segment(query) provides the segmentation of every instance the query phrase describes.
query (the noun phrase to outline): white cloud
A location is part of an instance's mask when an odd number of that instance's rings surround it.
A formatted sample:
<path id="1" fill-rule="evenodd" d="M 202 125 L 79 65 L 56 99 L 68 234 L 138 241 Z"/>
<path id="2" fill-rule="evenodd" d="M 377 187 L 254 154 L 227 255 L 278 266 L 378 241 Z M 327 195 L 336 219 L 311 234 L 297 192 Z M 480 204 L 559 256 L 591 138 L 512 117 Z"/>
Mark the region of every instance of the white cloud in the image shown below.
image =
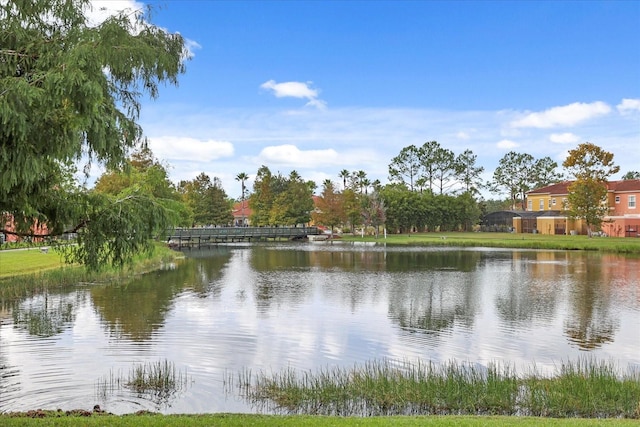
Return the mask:
<path id="1" fill-rule="evenodd" d="M 552 142 L 562 144 L 574 143 L 579 141 L 580 137 L 572 133 L 554 133 L 549 136 L 549 140 Z"/>
<path id="2" fill-rule="evenodd" d="M 617 107 L 618 111 L 622 114 L 629 114 L 635 111 L 640 111 L 640 99 L 623 99 L 621 103 L 617 105 Z"/>
<path id="3" fill-rule="evenodd" d="M 339 160 L 339 155 L 334 149 L 312 150 L 301 150 L 293 144 L 286 144 L 285 145 L 265 147 L 258 156 L 260 160 L 266 164 L 284 165 L 294 167 L 308 167 L 314 165 L 319 166 L 329 164 L 336 164 Z"/>
<path id="4" fill-rule="evenodd" d="M 319 92 L 311 87 L 312 82 L 294 82 L 296 81 L 279 83 L 274 80 L 270 80 L 259 86 L 263 89 L 271 91 L 277 98 L 290 97 L 299 98 L 308 100 L 306 105 L 322 109 L 326 108 L 326 102 L 322 100 L 318 99 Z"/>
<path id="5" fill-rule="evenodd" d="M 466 140 L 470 139 L 470 135 L 466 132 L 462 131 L 458 132 L 457 131 L 456 136 L 457 138 L 462 140 Z"/>
<path id="6" fill-rule="evenodd" d="M 513 141 L 505 139 L 503 139 L 496 144 L 496 147 L 502 149 L 511 149 L 515 148 L 519 146 L 519 144 Z"/>
<path id="7" fill-rule="evenodd" d="M 234 146 L 228 141 L 202 140 L 186 137 L 161 136 L 163 137 L 149 137 L 149 144 L 151 149 L 158 158 L 173 160 L 185 160 L 202 163 L 218 160 L 219 159 L 233 156 L 234 152 Z"/>
<path id="8" fill-rule="evenodd" d="M 599 101 L 591 103 L 581 103 L 577 102 L 564 106 L 554 107 L 541 112 L 530 113 L 519 119 L 511 122 L 511 126 L 515 128 L 549 128 L 567 126 L 574 126 L 580 123 L 596 117 L 608 114 L 611 110 L 610 106 L 603 102 Z"/>

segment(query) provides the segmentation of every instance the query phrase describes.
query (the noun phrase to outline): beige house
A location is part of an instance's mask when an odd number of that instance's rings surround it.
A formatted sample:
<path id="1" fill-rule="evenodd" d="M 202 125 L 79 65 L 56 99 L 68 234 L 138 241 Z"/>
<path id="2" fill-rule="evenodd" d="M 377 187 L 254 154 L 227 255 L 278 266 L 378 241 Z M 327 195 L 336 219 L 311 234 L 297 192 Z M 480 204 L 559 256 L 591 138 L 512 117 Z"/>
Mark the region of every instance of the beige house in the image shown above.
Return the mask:
<path id="1" fill-rule="evenodd" d="M 536 219 L 535 232 L 543 234 L 587 234 L 586 225 L 583 220 L 571 220 L 566 213 L 568 206 L 568 198 L 570 181 L 562 182 L 527 192 L 527 212 L 536 212 Z M 601 231 L 610 236 L 625 237 L 640 237 L 640 209 L 637 205 L 640 198 L 640 180 L 622 180 L 607 182 L 608 193 L 607 200 L 609 211 L 603 222 Z M 522 232 L 523 228 L 518 222 L 522 220 L 515 217 L 513 222 L 516 232 Z"/>

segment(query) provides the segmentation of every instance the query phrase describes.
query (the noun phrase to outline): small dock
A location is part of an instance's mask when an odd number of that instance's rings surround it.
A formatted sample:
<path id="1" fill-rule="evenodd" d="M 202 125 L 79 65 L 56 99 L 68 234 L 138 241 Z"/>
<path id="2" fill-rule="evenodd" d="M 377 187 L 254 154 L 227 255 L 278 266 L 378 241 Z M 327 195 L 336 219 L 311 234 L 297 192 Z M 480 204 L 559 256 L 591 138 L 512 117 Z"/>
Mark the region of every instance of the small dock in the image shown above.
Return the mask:
<path id="1" fill-rule="evenodd" d="M 201 228 L 176 228 L 167 232 L 167 242 L 170 246 L 179 248 L 186 247 L 198 247 L 223 243 L 249 241 L 284 240 L 296 240 L 305 239 L 310 235 L 319 235 L 323 232 L 316 227 L 203 227 Z"/>

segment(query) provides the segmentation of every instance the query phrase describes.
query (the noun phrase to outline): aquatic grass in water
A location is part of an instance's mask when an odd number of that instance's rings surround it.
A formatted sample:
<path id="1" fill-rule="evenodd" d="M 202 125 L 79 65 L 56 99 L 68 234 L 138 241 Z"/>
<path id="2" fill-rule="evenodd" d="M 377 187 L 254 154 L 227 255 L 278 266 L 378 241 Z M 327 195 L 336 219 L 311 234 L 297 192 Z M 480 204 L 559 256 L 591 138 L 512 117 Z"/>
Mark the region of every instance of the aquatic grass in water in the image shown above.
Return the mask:
<path id="1" fill-rule="evenodd" d="M 129 390 L 133 392 L 139 397 L 146 398 L 157 404 L 165 403 L 177 393 L 185 390 L 189 382 L 186 372 L 176 370 L 174 363 L 165 359 L 154 362 L 150 362 L 142 364 L 137 364 L 133 366 L 126 377 L 122 375 L 114 375 L 112 371 L 108 376 L 98 381 L 97 386 L 97 396 L 104 399 L 110 394 L 123 389 Z"/>
<path id="2" fill-rule="evenodd" d="M 536 416 L 561 417 L 617 417 L 640 418 L 640 375 L 637 371 L 624 376 L 619 375 L 617 367 L 611 362 L 597 361 L 593 359 L 584 358 L 574 362 L 566 362 L 562 363 L 556 376 L 551 378 L 544 377 L 535 373 L 524 380 L 527 405 L 529 409 L 528 414 Z"/>
<path id="3" fill-rule="evenodd" d="M 128 388 L 140 394 L 149 393 L 161 397 L 170 395 L 181 389 L 183 385 L 186 385 L 186 374 L 183 378 L 182 372 L 176 373 L 175 365 L 167 360 L 148 363 L 134 366 L 125 385 Z"/>
<path id="4" fill-rule="evenodd" d="M 457 364 L 453 362 L 440 366 L 430 363 L 411 364 L 406 362 L 396 364 L 387 360 L 370 362 L 362 366 L 355 366 L 351 369 L 339 368 L 327 368 L 315 374 L 308 372 L 299 373 L 290 368 L 270 376 L 263 373 L 254 376 L 253 382 L 245 377 L 240 381 L 245 387 L 242 391 L 244 397 L 255 403 L 272 401 L 276 409 L 291 413 L 334 415 L 447 414 L 511 414 L 515 412 L 515 399 L 518 389 L 517 379 L 511 368 L 494 365 L 484 368 L 469 364 Z"/>
<path id="5" fill-rule="evenodd" d="M 267 406 L 272 410 L 283 413 L 352 416 L 437 414 L 435 415 L 527 415 L 557 417 L 615 417 L 640 418 L 640 375 L 619 376 L 614 364 L 581 359 L 576 362 L 563 363 L 558 374 L 552 377 L 543 377 L 535 373 L 520 379 L 512 367 L 495 364 L 486 367 L 467 363 L 450 362 L 439 365 L 430 362 L 413 364 L 406 362 L 395 363 L 389 360 L 375 361 L 351 368 L 326 368 L 316 373 L 306 372 L 300 373 L 290 368 L 269 375 L 262 373 L 253 376 L 245 371 L 238 385 L 243 397 L 254 404 Z"/>

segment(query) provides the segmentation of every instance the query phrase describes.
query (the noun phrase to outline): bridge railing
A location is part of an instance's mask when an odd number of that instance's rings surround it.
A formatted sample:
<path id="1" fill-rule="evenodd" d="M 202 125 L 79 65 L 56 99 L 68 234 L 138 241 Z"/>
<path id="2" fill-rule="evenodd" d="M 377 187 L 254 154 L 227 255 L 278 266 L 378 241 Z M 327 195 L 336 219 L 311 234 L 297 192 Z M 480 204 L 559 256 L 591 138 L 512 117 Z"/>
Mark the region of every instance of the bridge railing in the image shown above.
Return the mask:
<path id="1" fill-rule="evenodd" d="M 227 227 L 193 228 L 177 228 L 167 231 L 167 241 L 191 242 L 194 241 L 200 243 L 210 241 L 218 241 L 272 238 L 287 238 L 302 237 L 315 234 L 321 234 L 320 230 L 316 227 Z"/>

